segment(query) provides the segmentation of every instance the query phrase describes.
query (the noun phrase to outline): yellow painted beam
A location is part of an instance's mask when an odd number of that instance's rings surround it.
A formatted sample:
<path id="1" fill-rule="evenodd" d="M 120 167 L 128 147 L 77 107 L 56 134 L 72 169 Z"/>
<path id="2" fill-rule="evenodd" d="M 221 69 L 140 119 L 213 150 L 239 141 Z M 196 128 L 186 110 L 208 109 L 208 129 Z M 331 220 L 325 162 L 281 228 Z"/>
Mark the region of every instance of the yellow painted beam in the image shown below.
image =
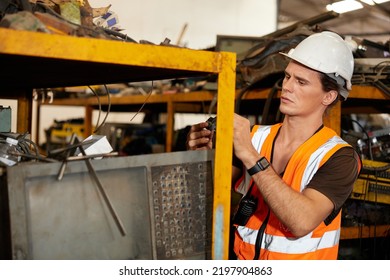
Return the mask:
<path id="1" fill-rule="evenodd" d="M 353 85 L 346 102 L 348 102 L 348 99 L 354 98 L 363 99 L 372 99 L 385 100 L 389 100 L 389 97 L 383 92 L 379 89 L 373 86 L 363 85 Z"/>
<path id="2" fill-rule="evenodd" d="M 64 35 L 49 34 L 37 32 L 15 30 L 3 28 L 0 28 L 0 54 L 28 56 L 40 58 L 61 59 L 76 61 L 80 61 L 102 63 L 109 63 L 128 66 L 141 66 L 154 67 L 179 70 L 187 70 L 201 72 L 218 73 L 220 70 L 218 62 L 219 53 L 215 52 L 195 50 L 183 48 L 167 46 L 141 44 L 111 40 L 79 37 Z"/>
<path id="3" fill-rule="evenodd" d="M 233 123 L 235 92 L 235 79 L 236 55 L 232 53 L 221 53 L 221 71 L 218 77 L 218 91 L 217 116 L 216 139 L 216 145 L 214 167 L 214 193 L 213 216 L 212 243 L 212 259 L 228 259 L 229 247 L 230 219 L 231 185 L 232 168 L 233 134 Z"/>

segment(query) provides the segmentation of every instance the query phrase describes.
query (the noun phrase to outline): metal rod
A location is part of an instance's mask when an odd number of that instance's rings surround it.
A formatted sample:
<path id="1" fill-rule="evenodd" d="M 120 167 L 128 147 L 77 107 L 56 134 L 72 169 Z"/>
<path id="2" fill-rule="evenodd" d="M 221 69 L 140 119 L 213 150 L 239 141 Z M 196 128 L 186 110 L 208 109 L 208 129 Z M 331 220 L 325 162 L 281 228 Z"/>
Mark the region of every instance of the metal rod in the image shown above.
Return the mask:
<path id="1" fill-rule="evenodd" d="M 116 223 L 121 234 L 124 236 L 126 235 L 126 232 L 122 223 L 113 206 L 110 200 L 110 199 L 105 191 L 103 186 L 100 181 L 95 170 L 94 169 L 90 158 L 85 158 L 85 161 L 88 168 L 89 172 L 96 183 L 101 194 L 102 194 L 103 198 L 106 203 L 111 214 L 115 222 Z M 85 155 L 86 157 L 85 149 L 81 146 L 80 145 L 80 150 L 84 157 Z"/>
<path id="2" fill-rule="evenodd" d="M 118 156 L 118 152 L 111 152 L 113 153 L 108 153 L 94 154 L 83 156 L 72 156 L 67 158 L 67 161 L 73 161 L 84 160 L 88 158 L 92 158 L 103 157 L 114 157 Z"/>
<path id="3" fill-rule="evenodd" d="M 25 158 L 39 160 L 39 161 L 55 163 L 59 161 L 58 160 L 36 155 L 28 154 L 17 152 L 10 152 L 11 155 L 23 157 Z"/>
<path id="4" fill-rule="evenodd" d="M 62 180 L 66 167 L 67 163 L 67 159 L 70 155 L 71 149 L 68 149 L 66 152 L 66 157 L 63 161 L 61 165 L 60 169 L 58 173 L 57 179 L 58 181 Z M 70 140 L 70 145 L 74 145 L 76 139 L 76 135 L 77 134 L 73 133 Z"/>
<path id="5" fill-rule="evenodd" d="M 74 148 L 81 147 L 81 146 L 91 144 L 95 142 L 95 140 L 93 139 L 89 140 L 87 140 L 71 145 L 68 146 L 63 148 L 60 148 L 49 151 L 49 154 L 57 154 L 65 151 L 70 150 Z"/>
<path id="6" fill-rule="evenodd" d="M 262 37 L 260 38 L 276 38 L 291 32 L 300 26 L 309 25 L 307 26 L 312 26 L 323 22 L 328 20 L 333 19 L 339 16 L 339 13 L 337 13 L 333 11 L 329 11 L 310 18 L 295 23 L 282 29 L 277 30 Z"/>

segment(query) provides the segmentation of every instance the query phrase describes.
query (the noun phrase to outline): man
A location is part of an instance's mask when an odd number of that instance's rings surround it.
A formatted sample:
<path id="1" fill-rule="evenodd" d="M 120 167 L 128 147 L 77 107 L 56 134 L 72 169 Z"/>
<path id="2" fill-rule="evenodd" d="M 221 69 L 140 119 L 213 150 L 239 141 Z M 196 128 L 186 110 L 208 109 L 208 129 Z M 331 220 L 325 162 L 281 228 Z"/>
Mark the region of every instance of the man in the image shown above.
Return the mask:
<path id="1" fill-rule="evenodd" d="M 309 36 L 287 54 L 283 54 L 290 60 L 285 72 L 280 100 L 280 111 L 285 115 L 282 123 L 269 126 L 254 126 L 250 132 L 250 121 L 236 114 L 234 118 L 233 147 L 234 157 L 232 174 L 235 190 L 244 194 L 233 222 L 236 228 L 234 239 L 234 251 L 238 259 L 337 259 L 341 222 L 341 207 L 349 196 L 360 171 L 361 162 L 357 153 L 332 130 L 323 125 L 323 114 L 339 100 L 345 100 L 351 87 L 351 80 L 354 64 L 352 52 L 340 36 L 332 32 L 327 31 Z M 212 132 L 206 129 L 208 123 L 204 122 L 192 126 L 187 138 L 187 148 L 192 150 L 212 148 Z"/>

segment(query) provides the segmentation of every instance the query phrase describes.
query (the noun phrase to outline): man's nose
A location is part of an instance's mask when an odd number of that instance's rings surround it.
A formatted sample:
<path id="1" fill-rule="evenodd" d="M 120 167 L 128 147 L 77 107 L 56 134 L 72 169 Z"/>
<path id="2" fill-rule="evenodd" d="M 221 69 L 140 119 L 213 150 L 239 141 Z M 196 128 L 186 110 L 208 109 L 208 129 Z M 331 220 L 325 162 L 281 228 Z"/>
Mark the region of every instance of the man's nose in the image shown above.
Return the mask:
<path id="1" fill-rule="evenodd" d="M 291 78 L 289 79 L 284 79 L 282 85 L 282 91 L 285 92 L 292 92 L 293 88 L 293 83 Z"/>

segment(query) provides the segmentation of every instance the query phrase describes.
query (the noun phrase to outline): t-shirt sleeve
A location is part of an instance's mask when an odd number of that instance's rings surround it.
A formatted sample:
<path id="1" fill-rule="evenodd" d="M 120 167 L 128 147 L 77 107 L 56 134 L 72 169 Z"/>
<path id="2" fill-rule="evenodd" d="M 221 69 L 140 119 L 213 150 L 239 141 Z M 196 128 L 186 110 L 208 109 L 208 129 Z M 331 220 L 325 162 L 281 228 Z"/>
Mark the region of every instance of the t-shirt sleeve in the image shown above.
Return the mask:
<path id="1" fill-rule="evenodd" d="M 337 215 L 341 208 L 352 192 L 354 184 L 359 174 L 360 159 L 355 150 L 351 147 L 344 147 L 333 154 L 327 162 L 319 169 L 310 182 L 307 187 L 317 190 L 329 198 L 334 203 L 334 210 L 324 222 L 328 225 Z"/>

